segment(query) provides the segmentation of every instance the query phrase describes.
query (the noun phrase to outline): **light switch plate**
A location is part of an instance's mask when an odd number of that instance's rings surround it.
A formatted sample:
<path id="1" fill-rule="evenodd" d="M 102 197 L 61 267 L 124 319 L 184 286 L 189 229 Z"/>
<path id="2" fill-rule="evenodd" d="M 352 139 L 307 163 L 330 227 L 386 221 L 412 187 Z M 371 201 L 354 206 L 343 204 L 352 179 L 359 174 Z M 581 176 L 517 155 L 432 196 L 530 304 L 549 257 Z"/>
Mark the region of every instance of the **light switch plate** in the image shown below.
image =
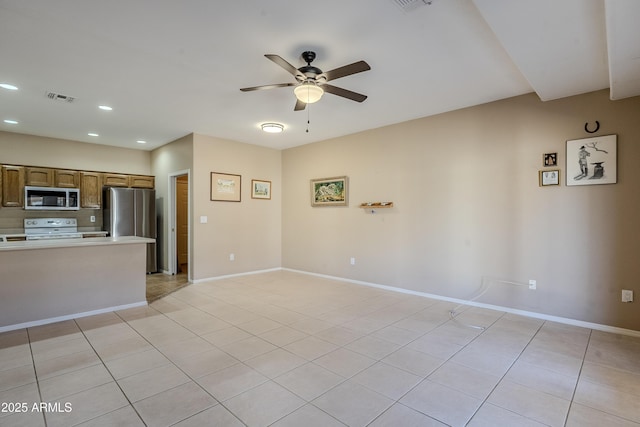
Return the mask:
<path id="1" fill-rule="evenodd" d="M 622 302 L 633 302 L 633 291 L 631 290 L 622 290 Z"/>
<path id="2" fill-rule="evenodd" d="M 202 224 L 206 224 L 208 221 L 208 217 L 206 216 L 200 216 L 200 223 Z"/>

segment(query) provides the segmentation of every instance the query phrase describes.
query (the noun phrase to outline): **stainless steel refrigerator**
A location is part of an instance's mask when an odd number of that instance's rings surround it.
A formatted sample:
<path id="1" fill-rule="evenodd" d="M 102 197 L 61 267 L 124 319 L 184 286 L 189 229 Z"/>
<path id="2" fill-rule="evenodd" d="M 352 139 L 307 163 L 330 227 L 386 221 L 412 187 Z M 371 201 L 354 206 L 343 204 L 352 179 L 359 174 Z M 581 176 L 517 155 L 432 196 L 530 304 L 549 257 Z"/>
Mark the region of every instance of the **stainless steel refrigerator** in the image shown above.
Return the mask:
<path id="1" fill-rule="evenodd" d="M 155 205 L 155 190 L 126 188 L 105 187 L 103 193 L 103 222 L 104 230 L 114 237 L 127 236 L 137 236 L 157 239 L 157 225 Z M 147 263 L 146 272 L 152 273 L 157 271 L 157 254 L 156 243 L 147 243 Z"/>

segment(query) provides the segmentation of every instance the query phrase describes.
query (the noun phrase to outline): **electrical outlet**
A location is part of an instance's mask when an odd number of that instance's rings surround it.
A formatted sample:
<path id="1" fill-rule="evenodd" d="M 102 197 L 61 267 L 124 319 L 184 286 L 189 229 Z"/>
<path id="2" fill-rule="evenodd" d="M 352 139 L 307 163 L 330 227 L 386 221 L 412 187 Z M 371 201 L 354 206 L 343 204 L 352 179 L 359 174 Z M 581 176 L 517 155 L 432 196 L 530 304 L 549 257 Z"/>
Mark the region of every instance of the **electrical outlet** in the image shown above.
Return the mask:
<path id="1" fill-rule="evenodd" d="M 91 223 L 95 223 L 96 219 L 96 217 L 92 215 L 91 217 L 90 215 L 90 221 Z"/>
<path id="2" fill-rule="evenodd" d="M 234 253 L 230 253 L 229 258 L 230 261 L 235 261 L 235 255 Z"/>
<path id="3" fill-rule="evenodd" d="M 356 263 L 355 257 L 351 257 L 350 259 L 350 263 L 351 265 L 355 265 Z"/>
<path id="4" fill-rule="evenodd" d="M 622 293 L 621 298 L 622 302 L 633 302 L 633 291 L 631 290 L 622 290 Z"/>
<path id="5" fill-rule="evenodd" d="M 529 280 L 529 289 L 532 290 L 536 290 L 537 288 L 537 281 L 532 279 L 533 280 Z"/>

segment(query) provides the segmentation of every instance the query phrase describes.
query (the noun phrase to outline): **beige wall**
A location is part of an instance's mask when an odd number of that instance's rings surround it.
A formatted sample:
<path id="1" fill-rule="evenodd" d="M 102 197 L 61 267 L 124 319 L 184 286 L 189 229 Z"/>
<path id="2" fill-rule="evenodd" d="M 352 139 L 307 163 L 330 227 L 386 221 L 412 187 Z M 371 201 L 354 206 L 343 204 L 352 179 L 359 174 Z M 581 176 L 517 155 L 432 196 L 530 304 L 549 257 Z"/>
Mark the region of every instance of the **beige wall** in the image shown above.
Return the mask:
<path id="1" fill-rule="evenodd" d="M 147 175 L 151 174 L 150 152 L 81 142 L 29 135 L 5 132 L 0 132 L 0 164 L 15 164 L 94 171 Z"/>
<path id="2" fill-rule="evenodd" d="M 193 278 L 197 280 L 218 276 L 281 267 L 281 215 L 281 151 L 195 134 L 193 145 L 192 203 L 193 235 Z M 241 202 L 218 202 L 210 201 L 210 172 L 218 172 L 241 175 Z M 272 182 L 272 200 L 252 199 L 250 191 L 252 179 L 267 180 Z M 206 216 L 208 220 L 205 225 L 199 222 L 201 216 Z M 230 261 L 229 256 L 232 252 L 235 256 L 235 261 Z"/>
<path id="3" fill-rule="evenodd" d="M 640 228 L 636 223 L 640 215 L 640 167 L 640 129 L 637 125 L 640 97 L 610 102 L 607 90 L 545 103 L 532 94 L 430 117 L 283 151 L 282 266 L 291 268 L 467 300 L 478 294 L 484 276 L 524 284 L 530 279 L 537 280 L 537 291 L 488 279 L 490 290 L 477 301 L 481 302 L 625 328 L 640 330 L 640 315 L 635 304 L 620 303 L 620 289 L 632 289 L 640 299 L 640 264 L 637 260 L 640 247 Z M 618 184 L 568 187 L 564 186 L 565 140 L 594 136 L 584 132 L 584 123 L 598 120 L 602 126 L 596 135 L 618 134 Z M 310 179 L 346 175 L 350 184 L 349 207 L 310 207 Z M 558 152 L 562 181 L 561 186 L 540 188 L 537 180 L 544 152 Z M 373 213 L 357 208 L 361 202 L 392 201 L 396 206 Z M 356 257 L 356 265 L 349 264 L 350 257 Z"/>
<path id="4" fill-rule="evenodd" d="M 152 170 L 152 174 L 156 176 L 155 186 L 156 190 L 156 213 L 158 221 L 158 234 L 157 245 L 159 249 L 159 253 L 158 268 L 165 271 L 169 271 L 168 254 L 168 234 L 169 208 L 168 204 L 169 196 L 169 175 L 184 171 L 191 170 L 193 165 L 193 134 L 188 135 L 152 151 L 151 156 Z M 193 228 L 193 219 L 191 225 Z"/>

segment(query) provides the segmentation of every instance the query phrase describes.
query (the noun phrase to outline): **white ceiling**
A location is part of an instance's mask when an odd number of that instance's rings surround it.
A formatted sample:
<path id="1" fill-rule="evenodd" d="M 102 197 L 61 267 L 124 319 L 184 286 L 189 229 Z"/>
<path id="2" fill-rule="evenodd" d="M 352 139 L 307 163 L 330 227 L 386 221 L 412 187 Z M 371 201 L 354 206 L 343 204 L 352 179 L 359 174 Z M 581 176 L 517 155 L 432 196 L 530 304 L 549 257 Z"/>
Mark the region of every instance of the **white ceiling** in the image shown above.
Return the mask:
<path id="1" fill-rule="evenodd" d="M 20 121 L 16 126 L 0 122 L 0 130 L 149 150 L 192 132 L 282 149 L 510 97 L 534 91 L 544 101 L 609 88 L 612 100 L 640 95 L 640 0 L 433 0 L 432 4 L 405 10 L 393 0 L 270 0 L 217 1 L 213 0 L 0 0 L 0 81 L 20 87 L 19 91 L 0 90 L 0 118 Z M 294 82 L 294 77 L 262 55 L 276 53 L 297 67 L 304 65 L 300 55 L 306 49 L 318 53 L 314 65 L 326 71 L 361 60 L 368 62 L 372 70 L 332 81 L 334 85 L 369 96 L 362 104 L 329 94 L 305 111 L 293 112 L 295 102 L 292 87 L 241 93 L 241 87 Z M 285 132 L 277 135 L 261 133 L 258 124 L 272 121 L 284 124 Z M 49 100 L 44 94 L 49 90 L 76 98 L 73 103 Z M 110 113 L 96 109 L 101 103 L 114 107 Z M 135 144 L 140 138 L 148 144 Z M 88 132 L 101 134 L 90 138 Z"/>

